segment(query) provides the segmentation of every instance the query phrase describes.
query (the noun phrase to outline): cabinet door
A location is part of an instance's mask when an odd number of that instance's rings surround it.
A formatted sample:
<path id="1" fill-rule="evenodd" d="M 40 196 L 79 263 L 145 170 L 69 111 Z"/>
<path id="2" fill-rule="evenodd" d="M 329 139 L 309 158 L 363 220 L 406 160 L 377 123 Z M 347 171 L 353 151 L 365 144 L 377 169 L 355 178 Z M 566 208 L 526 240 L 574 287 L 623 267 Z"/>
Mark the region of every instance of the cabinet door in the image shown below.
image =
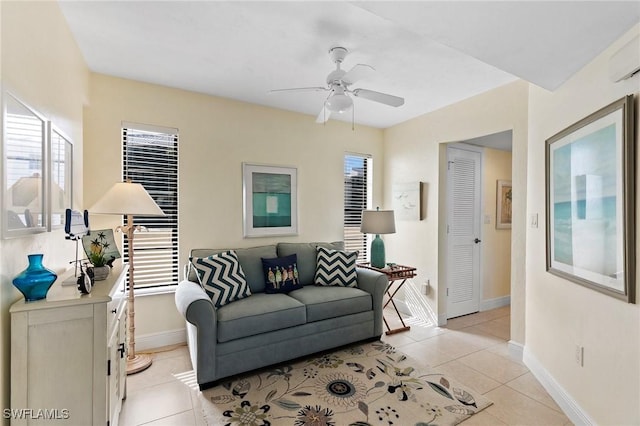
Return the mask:
<path id="1" fill-rule="evenodd" d="M 118 351 L 119 347 L 119 325 L 117 322 L 108 341 L 108 365 L 107 396 L 108 418 L 109 425 L 117 426 L 117 421 L 119 414 L 121 404 L 121 400 L 118 395 L 119 367 L 120 364 Z"/>
<path id="2" fill-rule="evenodd" d="M 126 326 L 127 322 L 126 317 L 126 304 L 123 303 L 118 310 L 118 316 L 113 327 L 113 332 L 109 340 L 109 346 L 108 350 L 110 363 L 110 374 L 108 378 L 108 401 L 110 426 L 118 426 L 118 421 L 122 405 L 122 401 L 126 394 Z"/>
<path id="3" fill-rule="evenodd" d="M 119 338 L 119 369 L 118 392 L 118 396 L 120 403 L 126 396 L 126 378 L 127 374 L 126 370 L 127 364 L 127 355 L 126 351 L 127 345 L 127 316 L 126 301 L 120 311 L 120 314 L 118 322 L 119 334 L 118 332 Z"/>
<path id="4" fill-rule="evenodd" d="M 89 305 L 68 307 L 61 309 L 42 309 L 12 315 L 12 322 L 12 375 L 11 404 L 12 408 L 68 409 L 68 416 L 53 420 L 58 425 L 93 424 L 92 388 L 94 349 L 92 337 L 95 333 L 93 325 L 93 308 Z M 44 424 L 42 420 L 23 418 L 13 418 L 11 424 Z M 13 371 L 19 368 L 23 371 Z"/>

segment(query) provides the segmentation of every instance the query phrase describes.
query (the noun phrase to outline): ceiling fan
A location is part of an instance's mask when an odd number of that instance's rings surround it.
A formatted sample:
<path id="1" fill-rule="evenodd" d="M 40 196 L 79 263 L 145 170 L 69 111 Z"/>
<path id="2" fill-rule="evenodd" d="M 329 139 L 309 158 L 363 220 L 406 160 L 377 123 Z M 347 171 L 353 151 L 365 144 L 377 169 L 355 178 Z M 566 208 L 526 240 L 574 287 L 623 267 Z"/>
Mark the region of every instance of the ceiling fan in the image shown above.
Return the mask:
<path id="1" fill-rule="evenodd" d="M 353 100 L 348 94 L 398 108 L 405 103 L 403 98 L 362 88 L 350 89 L 349 86 L 373 73 L 375 70 L 372 66 L 364 64 L 357 64 L 348 72 L 341 69 L 341 64 L 349 52 L 345 47 L 334 47 L 329 50 L 329 54 L 332 60 L 336 65 L 336 69 L 329 74 L 326 79 L 327 86 L 308 87 L 270 90 L 271 93 L 286 92 L 294 92 L 319 91 L 330 92 L 316 120 L 317 123 L 325 123 L 329 118 L 332 113 L 342 113 L 347 111 L 353 107 Z"/>

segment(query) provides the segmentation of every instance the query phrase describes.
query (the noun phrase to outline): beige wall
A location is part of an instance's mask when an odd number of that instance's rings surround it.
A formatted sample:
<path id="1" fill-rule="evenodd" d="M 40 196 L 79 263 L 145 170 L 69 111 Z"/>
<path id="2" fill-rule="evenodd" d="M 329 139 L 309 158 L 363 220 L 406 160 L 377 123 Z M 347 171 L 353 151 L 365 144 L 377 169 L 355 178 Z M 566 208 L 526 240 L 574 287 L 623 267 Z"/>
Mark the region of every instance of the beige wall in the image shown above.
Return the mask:
<path id="1" fill-rule="evenodd" d="M 388 255 L 397 262 L 416 266 L 418 274 L 415 281 L 421 283 L 429 279 L 433 289 L 425 298 L 438 316 L 441 323 L 446 316 L 445 281 L 441 275 L 443 259 L 438 256 L 446 226 L 440 219 L 445 204 L 442 200 L 443 193 L 440 189 L 443 179 L 441 172 L 446 169 L 443 153 L 445 143 L 462 141 L 507 130 L 513 130 L 513 161 L 519 164 L 526 164 L 528 83 L 518 81 L 422 116 L 385 130 L 385 180 L 384 184 L 385 206 L 391 206 L 391 184 L 398 182 L 422 181 L 427 183 L 427 204 L 426 219 L 418 222 L 398 222 L 396 234 L 384 236 Z M 512 179 L 516 196 L 513 203 L 514 218 L 511 247 L 512 259 L 511 266 L 512 340 L 524 344 L 524 257 L 526 182 L 526 167 L 521 166 L 514 171 Z"/>
<path id="2" fill-rule="evenodd" d="M 82 207 L 82 108 L 88 96 L 88 70 L 56 2 L 1 1 L 0 6 L 2 93 L 9 91 L 53 123 L 64 133 L 70 137 L 74 145 L 74 208 Z M 44 253 L 44 264 L 50 268 L 59 271 L 66 269 L 69 261 L 75 258 L 75 246 L 72 242 L 66 241 L 62 229 L 47 233 L 0 241 L 0 339 L 1 343 L 0 358 L 0 401 L 3 407 L 9 407 L 10 329 L 9 306 L 23 296 L 12 286 L 11 280 L 27 266 L 27 253 Z"/>
<path id="3" fill-rule="evenodd" d="M 93 74 L 91 80 L 91 103 L 85 110 L 85 165 L 87 172 L 84 177 L 85 207 L 89 207 L 115 182 L 121 180 L 121 120 L 179 128 L 180 260 L 183 265 L 191 248 L 204 247 L 236 247 L 268 244 L 279 241 L 312 241 L 341 240 L 343 217 L 343 158 L 345 151 L 372 154 L 374 166 L 374 203 L 380 203 L 382 191 L 382 130 L 357 125 L 353 132 L 350 124 L 333 120 L 323 125 L 316 124 L 313 117 L 205 95 L 101 75 Z M 244 239 L 242 227 L 242 162 L 296 166 L 298 172 L 299 236 Z M 172 294 L 137 298 L 136 334 L 141 335 L 183 328 L 185 324 L 176 311 Z M 116 226 L 117 218 L 92 217 L 93 222 Z"/>
<path id="4" fill-rule="evenodd" d="M 628 304 L 547 273 L 545 259 L 545 140 L 591 113 L 628 94 L 638 95 L 640 88 L 640 75 L 619 83 L 612 83 L 608 77 L 608 60 L 614 52 L 640 32 L 640 26 L 636 26 L 608 49 L 553 93 L 531 86 L 529 110 L 530 115 L 529 140 L 528 214 L 539 214 L 540 226 L 536 229 L 529 228 L 527 237 L 526 354 L 538 361 L 555 380 L 576 402 L 596 424 L 640 424 L 640 310 L 638 304 Z M 584 367 L 577 366 L 574 358 L 576 344 L 584 347 Z M 636 260 L 640 250 L 640 239 L 636 238 Z M 635 99 L 636 123 L 638 123 L 638 98 Z M 636 185 L 636 203 L 640 200 Z M 639 287 L 638 274 L 634 286 Z"/>
<path id="5" fill-rule="evenodd" d="M 511 180 L 512 162 L 512 156 L 511 152 L 485 148 L 483 152 L 483 215 L 489 217 L 490 224 L 483 220 L 482 231 L 482 261 L 481 265 L 482 277 L 482 301 L 489 301 L 510 295 L 511 273 L 511 229 L 496 229 L 496 194 L 497 180 Z"/>

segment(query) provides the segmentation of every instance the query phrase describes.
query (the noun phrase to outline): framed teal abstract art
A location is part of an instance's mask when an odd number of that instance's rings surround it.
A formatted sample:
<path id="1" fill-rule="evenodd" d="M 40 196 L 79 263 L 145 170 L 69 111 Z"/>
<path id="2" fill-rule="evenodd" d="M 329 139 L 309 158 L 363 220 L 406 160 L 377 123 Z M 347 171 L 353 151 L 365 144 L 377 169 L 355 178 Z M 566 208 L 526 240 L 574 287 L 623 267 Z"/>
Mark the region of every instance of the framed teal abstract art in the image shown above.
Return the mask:
<path id="1" fill-rule="evenodd" d="M 273 166 L 243 163 L 243 179 L 244 237 L 250 237 L 296 235 L 298 231 L 297 210 L 297 169 L 292 167 Z"/>
<path id="2" fill-rule="evenodd" d="M 557 134 L 546 141 L 546 222 L 547 244 L 547 271 L 592 289 L 631 303 L 635 303 L 635 169 L 633 97 L 629 95 L 601 109 Z"/>

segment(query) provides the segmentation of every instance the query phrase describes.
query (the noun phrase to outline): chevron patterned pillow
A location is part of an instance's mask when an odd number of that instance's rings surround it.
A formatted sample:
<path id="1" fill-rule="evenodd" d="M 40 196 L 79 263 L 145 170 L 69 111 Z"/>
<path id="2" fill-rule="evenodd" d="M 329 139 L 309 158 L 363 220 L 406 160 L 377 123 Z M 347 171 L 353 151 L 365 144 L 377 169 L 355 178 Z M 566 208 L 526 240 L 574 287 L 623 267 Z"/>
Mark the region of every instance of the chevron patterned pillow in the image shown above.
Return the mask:
<path id="1" fill-rule="evenodd" d="M 213 304 L 217 308 L 234 301 L 250 296 L 251 292 L 235 251 L 231 250 L 204 258 L 192 257 L 191 261 L 197 272 L 198 280 L 212 300 Z"/>
<path id="2" fill-rule="evenodd" d="M 329 286 L 357 287 L 357 282 L 356 263 L 358 252 L 348 252 L 329 249 L 319 246 L 317 248 L 317 262 L 314 282 L 316 285 Z"/>

